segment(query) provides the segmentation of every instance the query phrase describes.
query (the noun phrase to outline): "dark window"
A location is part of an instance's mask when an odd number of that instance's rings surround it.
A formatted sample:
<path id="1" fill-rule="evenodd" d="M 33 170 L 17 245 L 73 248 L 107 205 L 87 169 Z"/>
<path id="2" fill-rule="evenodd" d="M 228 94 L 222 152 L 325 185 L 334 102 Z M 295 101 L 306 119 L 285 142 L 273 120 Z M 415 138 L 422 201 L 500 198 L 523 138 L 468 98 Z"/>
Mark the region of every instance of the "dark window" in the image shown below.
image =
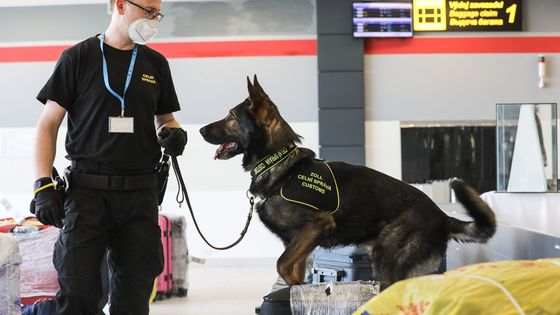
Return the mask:
<path id="1" fill-rule="evenodd" d="M 403 181 L 410 183 L 424 183 L 431 180 L 442 180 L 454 177 L 462 178 L 481 193 L 496 189 L 496 141 L 495 126 L 458 126 L 456 127 L 410 127 L 401 128 L 402 174 Z"/>

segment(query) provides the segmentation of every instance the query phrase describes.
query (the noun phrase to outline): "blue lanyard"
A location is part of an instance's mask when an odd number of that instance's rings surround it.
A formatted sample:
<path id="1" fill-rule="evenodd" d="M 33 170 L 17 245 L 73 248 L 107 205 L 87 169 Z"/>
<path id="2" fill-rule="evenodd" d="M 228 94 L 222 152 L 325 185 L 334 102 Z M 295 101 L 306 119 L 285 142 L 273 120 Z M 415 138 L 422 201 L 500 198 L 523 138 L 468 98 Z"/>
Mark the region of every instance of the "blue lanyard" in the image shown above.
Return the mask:
<path id="1" fill-rule="evenodd" d="M 104 82 L 107 90 L 120 101 L 121 105 L 121 117 L 125 116 L 124 115 L 125 103 L 125 98 L 124 100 L 125 95 L 130 83 L 137 54 L 138 50 L 138 45 L 135 45 L 132 55 L 127 75 L 124 89 L 122 97 L 119 95 L 110 87 L 108 75 L 107 64 L 106 59 L 104 55 L 104 51 L 103 47 L 104 43 L 104 32 L 100 36 L 100 46 L 102 54 L 103 60 L 103 72 Z"/>

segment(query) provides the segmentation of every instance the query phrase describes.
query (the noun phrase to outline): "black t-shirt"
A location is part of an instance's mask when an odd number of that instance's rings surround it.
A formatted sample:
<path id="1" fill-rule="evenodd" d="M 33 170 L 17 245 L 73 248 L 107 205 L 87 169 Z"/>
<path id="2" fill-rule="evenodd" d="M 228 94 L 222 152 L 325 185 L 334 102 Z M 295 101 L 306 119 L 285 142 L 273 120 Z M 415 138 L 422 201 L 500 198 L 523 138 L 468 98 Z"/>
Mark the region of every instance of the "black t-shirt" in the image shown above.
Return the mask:
<path id="1" fill-rule="evenodd" d="M 99 39 L 95 36 L 65 50 L 58 61 L 53 74 L 36 98 L 44 104 L 49 99 L 56 102 L 68 111 L 68 128 L 66 143 L 67 158 L 74 161 L 87 161 L 108 165 L 113 169 L 127 171 L 152 170 L 161 156 L 161 149 L 157 141 L 154 120 L 154 115 L 171 113 L 180 109 L 167 60 L 160 53 L 140 44 L 129 87 L 125 96 L 125 117 L 134 117 L 134 133 L 108 133 L 109 117 L 120 116 L 121 102 L 106 89 L 103 77 L 103 65 Z M 104 50 L 108 68 L 109 84 L 116 93 L 122 96 L 128 69 L 133 50 L 119 50 L 104 43 Z"/>

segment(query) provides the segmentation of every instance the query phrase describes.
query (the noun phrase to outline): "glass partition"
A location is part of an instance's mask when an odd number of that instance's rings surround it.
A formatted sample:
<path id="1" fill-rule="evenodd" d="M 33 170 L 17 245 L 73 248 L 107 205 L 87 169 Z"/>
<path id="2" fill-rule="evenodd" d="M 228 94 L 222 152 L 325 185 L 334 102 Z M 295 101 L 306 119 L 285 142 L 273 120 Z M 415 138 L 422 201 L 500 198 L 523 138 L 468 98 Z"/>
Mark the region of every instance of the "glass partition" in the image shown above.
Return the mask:
<path id="1" fill-rule="evenodd" d="M 542 192 L 557 191 L 557 103 L 517 103 L 515 104 L 496 104 L 496 146 L 497 168 L 497 191 L 508 192 Z"/>

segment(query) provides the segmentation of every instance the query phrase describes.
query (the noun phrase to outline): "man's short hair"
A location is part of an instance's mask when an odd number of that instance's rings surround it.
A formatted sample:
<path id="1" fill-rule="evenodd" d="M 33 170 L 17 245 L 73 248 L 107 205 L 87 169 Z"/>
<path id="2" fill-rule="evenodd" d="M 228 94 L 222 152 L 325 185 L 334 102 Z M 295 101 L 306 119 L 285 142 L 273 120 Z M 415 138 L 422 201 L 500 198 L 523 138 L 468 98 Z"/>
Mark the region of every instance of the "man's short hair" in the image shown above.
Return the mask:
<path id="1" fill-rule="evenodd" d="M 107 7 L 107 11 L 109 15 L 111 15 L 113 10 L 114 5 L 116 0 L 108 0 Z"/>

